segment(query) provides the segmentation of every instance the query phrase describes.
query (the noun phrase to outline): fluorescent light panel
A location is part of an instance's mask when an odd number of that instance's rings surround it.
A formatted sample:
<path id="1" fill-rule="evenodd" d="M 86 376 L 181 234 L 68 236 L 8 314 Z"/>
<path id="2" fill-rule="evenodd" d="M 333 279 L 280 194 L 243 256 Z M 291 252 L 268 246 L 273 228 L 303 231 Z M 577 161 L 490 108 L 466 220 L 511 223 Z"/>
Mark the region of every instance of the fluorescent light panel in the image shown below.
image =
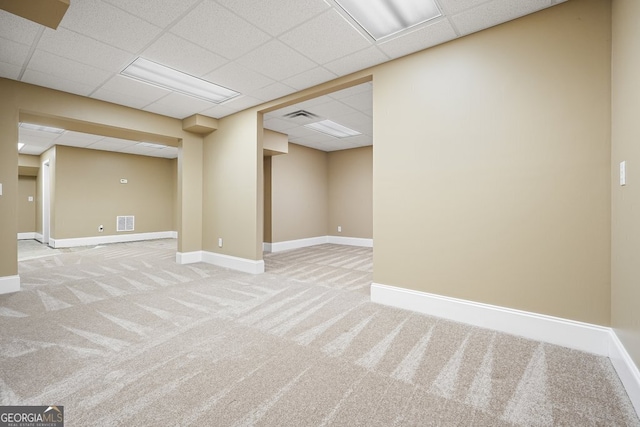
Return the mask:
<path id="1" fill-rule="evenodd" d="M 304 126 L 316 131 L 338 138 L 342 138 L 360 135 L 361 133 L 352 129 L 346 127 L 330 120 L 323 120 L 323 121 L 311 123 Z"/>
<path id="2" fill-rule="evenodd" d="M 140 57 L 120 72 L 122 75 L 170 90 L 218 104 L 240 95 L 239 93 L 199 78 L 148 60 Z"/>
<path id="3" fill-rule="evenodd" d="M 387 37 L 442 15 L 434 0 L 370 0 L 366 1 L 358 0 L 334 0 L 348 14 L 369 34 L 377 41 Z"/>
<path id="4" fill-rule="evenodd" d="M 52 133 L 61 134 L 65 132 L 65 130 L 60 128 L 53 127 L 40 125 L 36 124 L 21 122 L 19 126 L 25 129 L 29 129 L 39 131 L 49 132 Z"/>

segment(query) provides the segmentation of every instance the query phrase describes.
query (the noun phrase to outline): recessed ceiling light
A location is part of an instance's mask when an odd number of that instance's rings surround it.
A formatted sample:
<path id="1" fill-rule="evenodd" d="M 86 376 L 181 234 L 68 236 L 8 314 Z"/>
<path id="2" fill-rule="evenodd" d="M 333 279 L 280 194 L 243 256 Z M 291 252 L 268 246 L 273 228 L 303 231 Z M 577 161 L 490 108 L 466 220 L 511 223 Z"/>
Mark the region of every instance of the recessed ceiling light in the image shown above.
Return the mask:
<path id="1" fill-rule="evenodd" d="M 240 93 L 215 84 L 154 62 L 153 62 L 140 57 L 120 72 L 122 75 L 170 90 L 218 104 L 240 95 Z"/>
<path id="2" fill-rule="evenodd" d="M 323 121 L 311 123 L 304 126 L 316 131 L 324 133 L 337 138 L 342 138 L 359 135 L 362 133 L 346 127 L 330 120 L 323 120 Z"/>
<path id="3" fill-rule="evenodd" d="M 377 41 L 440 16 L 440 11 L 434 0 L 370 0 L 366 1 L 356 0 L 335 0 L 338 5 L 349 15 L 372 37 Z"/>
<path id="4" fill-rule="evenodd" d="M 40 125 L 29 123 L 21 122 L 19 126 L 25 129 L 29 129 L 34 130 L 47 132 L 61 134 L 65 132 L 65 130 L 60 128 L 53 127 Z"/>
<path id="5" fill-rule="evenodd" d="M 25 143 L 18 143 L 18 151 L 20 151 L 25 145 Z"/>

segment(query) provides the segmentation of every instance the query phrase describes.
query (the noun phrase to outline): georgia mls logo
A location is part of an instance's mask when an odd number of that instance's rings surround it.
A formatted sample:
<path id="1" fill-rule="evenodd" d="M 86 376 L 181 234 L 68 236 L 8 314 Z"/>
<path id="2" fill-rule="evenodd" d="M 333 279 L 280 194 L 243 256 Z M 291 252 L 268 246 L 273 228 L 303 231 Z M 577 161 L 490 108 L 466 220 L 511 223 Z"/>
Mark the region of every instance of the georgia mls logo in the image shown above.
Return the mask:
<path id="1" fill-rule="evenodd" d="M 0 427 L 64 427 L 64 406 L 0 406 Z"/>

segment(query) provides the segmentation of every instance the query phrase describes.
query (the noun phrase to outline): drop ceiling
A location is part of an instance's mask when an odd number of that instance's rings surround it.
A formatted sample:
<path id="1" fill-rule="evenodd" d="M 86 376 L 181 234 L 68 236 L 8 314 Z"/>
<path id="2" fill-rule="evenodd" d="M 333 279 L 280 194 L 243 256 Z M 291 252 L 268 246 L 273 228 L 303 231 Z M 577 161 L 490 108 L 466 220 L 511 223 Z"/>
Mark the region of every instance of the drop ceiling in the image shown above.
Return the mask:
<path id="1" fill-rule="evenodd" d="M 72 0 L 58 28 L 54 30 L 0 10 L 0 76 L 181 119 L 197 113 L 216 118 L 225 116 L 371 66 L 449 41 L 552 6 L 565 0 L 436 0 L 443 15 L 380 43 L 372 39 L 332 0 Z M 371 83 L 265 115 L 265 128 L 290 134 L 291 142 L 328 151 L 371 144 Z M 120 71 L 140 56 L 237 91 L 243 95 L 222 104 L 215 104 L 136 81 L 120 75 Z M 304 109 L 362 132 L 360 136 L 342 139 L 331 138 L 305 128 L 300 121 L 281 116 L 296 109 Z M 113 148 L 144 151 L 137 143 L 89 135 L 84 142 L 81 133 L 67 132 L 53 141 L 109 150 Z M 42 136 L 24 134 L 27 152 L 39 144 L 44 145 Z"/>

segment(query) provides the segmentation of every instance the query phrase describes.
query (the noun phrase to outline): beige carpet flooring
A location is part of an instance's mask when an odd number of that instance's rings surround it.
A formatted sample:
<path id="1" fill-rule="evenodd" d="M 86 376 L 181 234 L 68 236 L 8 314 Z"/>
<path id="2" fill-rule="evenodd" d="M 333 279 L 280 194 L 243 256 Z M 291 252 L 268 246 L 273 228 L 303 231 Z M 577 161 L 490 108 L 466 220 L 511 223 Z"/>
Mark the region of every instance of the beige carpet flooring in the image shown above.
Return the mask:
<path id="1" fill-rule="evenodd" d="M 176 265 L 174 239 L 102 246 L 26 259 L 18 264 L 23 292 L 0 296 L 0 405 L 65 405 L 66 426 L 331 426 L 640 426 L 639 421 L 608 359 L 560 347 L 369 303 L 372 263 L 372 249 L 325 245 L 264 256 L 267 274 L 249 275 L 204 264 Z"/>

